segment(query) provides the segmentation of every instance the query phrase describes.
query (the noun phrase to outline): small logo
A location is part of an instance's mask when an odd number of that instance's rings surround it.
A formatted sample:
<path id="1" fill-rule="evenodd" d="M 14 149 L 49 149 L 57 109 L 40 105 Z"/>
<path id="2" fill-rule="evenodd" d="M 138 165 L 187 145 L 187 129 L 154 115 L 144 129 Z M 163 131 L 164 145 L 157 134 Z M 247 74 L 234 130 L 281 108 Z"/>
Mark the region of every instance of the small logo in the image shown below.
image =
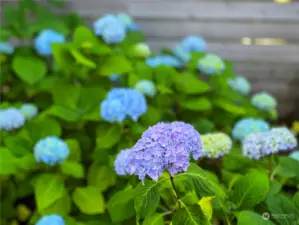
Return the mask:
<path id="1" fill-rule="evenodd" d="M 270 218 L 270 214 L 268 212 L 264 212 L 262 215 L 262 218 L 265 220 L 269 220 Z"/>

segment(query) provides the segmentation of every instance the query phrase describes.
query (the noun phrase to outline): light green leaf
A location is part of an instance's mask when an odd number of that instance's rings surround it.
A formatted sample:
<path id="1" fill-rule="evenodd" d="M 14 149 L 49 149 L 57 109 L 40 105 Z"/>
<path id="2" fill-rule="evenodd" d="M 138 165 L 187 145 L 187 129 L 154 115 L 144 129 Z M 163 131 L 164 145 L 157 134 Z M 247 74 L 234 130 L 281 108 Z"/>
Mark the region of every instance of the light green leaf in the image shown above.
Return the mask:
<path id="1" fill-rule="evenodd" d="M 34 185 L 34 190 L 38 211 L 40 212 L 54 203 L 59 199 L 62 198 L 65 192 L 63 179 L 59 175 L 53 174 L 46 173 L 39 175 L 36 179 Z"/>
<path id="2" fill-rule="evenodd" d="M 76 67 L 74 67 L 74 60 L 70 53 L 69 52 L 70 49 L 74 48 L 74 46 L 68 44 L 62 43 L 55 43 L 51 45 L 52 49 L 52 54 L 54 58 L 56 63 L 59 67 L 61 70 L 65 72 L 65 74 L 70 75 L 74 72 L 75 72 Z"/>
<path id="3" fill-rule="evenodd" d="M 145 218 L 145 219 L 142 224 L 143 225 L 164 225 L 164 223 L 163 214 L 155 214 L 153 215 Z"/>
<path id="4" fill-rule="evenodd" d="M 73 49 L 71 49 L 70 52 L 75 59 L 76 59 L 77 63 L 78 63 L 85 66 L 89 68 L 96 68 L 96 64 L 91 60 L 89 59 L 78 51 L 79 50 Z"/>
<path id="5" fill-rule="evenodd" d="M 177 90 L 186 94 L 199 94 L 204 93 L 210 90 L 210 86 L 206 83 L 203 81 L 202 81 L 194 75 L 192 74 L 186 73 L 184 74 L 178 74 L 176 77 L 176 88 Z"/>
<path id="6" fill-rule="evenodd" d="M 175 181 L 181 183 L 190 185 L 195 188 L 195 191 L 202 196 L 216 196 L 222 199 L 226 197 L 226 195 L 222 189 L 219 185 L 209 178 L 208 174 L 195 164 L 191 163 L 187 171 L 183 173 L 177 174 L 175 177 Z M 183 180 L 180 181 L 180 179 L 183 179 Z"/>
<path id="7" fill-rule="evenodd" d="M 121 74 L 130 72 L 132 69 L 132 65 L 130 61 L 123 56 L 119 55 L 112 55 L 105 59 L 100 69 L 100 75 L 103 75 L 108 76 L 112 74 Z"/>
<path id="8" fill-rule="evenodd" d="M 10 151 L 6 148 L 0 147 L 0 174 L 3 175 L 7 175 L 17 173 L 17 169 L 18 167 L 17 162 L 17 158 L 12 155 Z"/>
<path id="9" fill-rule="evenodd" d="M 109 201 L 107 207 L 111 218 L 114 223 L 122 221 L 130 218 L 134 216 L 135 215 L 134 202 L 133 197 L 134 192 L 132 188 L 131 188 L 124 190 L 120 191 L 113 195 L 113 196 Z"/>
<path id="10" fill-rule="evenodd" d="M 294 172 L 296 175 L 296 177 L 299 181 L 299 173 L 294 171 L 299 171 L 299 162 L 296 160 L 292 158 L 285 156 L 281 157 L 279 157 L 279 162 L 281 167 L 286 170 L 292 172 Z"/>
<path id="11" fill-rule="evenodd" d="M 218 98 L 220 99 L 214 99 L 212 102 L 213 104 L 219 108 L 220 108 L 230 113 L 237 115 L 242 115 L 246 114 L 246 112 L 245 108 L 236 105 L 231 101 L 226 99 L 222 99 Z"/>
<path id="12" fill-rule="evenodd" d="M 198 205 L 192 205 L 190 206 L 183 206 L 183 208 L 178 209 L 173 216 L 172 223 L 172 225 L 211 225 L 211 224 L 205 216 L 201 209 L 202 208 Z"/>
<path id="13" fill-rule="evenodd" d="M 140 183 L 139 184 L 136 188 L 135 191 L 135 201 L 134 203 L 135 209 L 140 218 L 144 218 L 153 214 L 158 206 L 160 201 L 160 196 L 157 187 L 157 185 L 162 181 L 158 182 L 146 180 L 144 184 Z"/>
<path id="14" fill-rule="evenodd" d="M 70 109 L 76 109 L 80 94 L 81 86 L 78 84 L 69 83 L 68 81 L 60 80 L 58 80 L 53 88 L 53 93 L 52 91 L 54 103 L 57 105 L 63 106 Z"/>
<path id="15" fill-rule="evenodd" d="M 211 103 L 207 98 L 203 97 L 198 97 L 200 98 L 196 98 L 185 100 L 180 104 L 182 108 L 194 111 L 206 111 L 211 109 L 212 108 L 212 104 Z"/>
<path id="16" fill-rule="evenodd" d="M 79 208 L 81 212 L 90 215 L 92 215 L 104 213 L 105 209 L 104 200 L 103 196 L 101 193 L 98 189 L 99 188 L 91 187 L 83 187 L 81 188 L 76 188 L 72 196 L 73 201 L 78 208 Z"/>
<path id="17" fill-rule="evenodd" d="M 97 132 L 97 136 L 98 138 L 96 140 L 97 144 L 97 148 L 108 148 L 112 147 L 120 140 L 121 136 L 121 128 L 119 125 L 113 124 L 102 124 L 98 127 Z"/>
<path id="18" fill-rule="evenodd" d="M 239 215 L 238 216 L 238 223 L 236 224 L 241 225 L 275 225 L 270 220 L 266 219 L 264 219 L 262 214 L 258 214 L 254 212 L 250 211 L 241 211 Z"/>
<path id="19" fill-rule="evenodd" d="M 235 185 L 233 187 L 233 199 L 239 209 L 249 209 L 261 202 L 267 197 L 267 194 L 269 190 L 269 179 L 266 174 L 259 172 L 253 171 L 244 176 L 236 181 Z"/>
<path id="20" fill-rule="evenodd" d="M 61 166 L 62 173 L 69 175 L 76 178 L 83 178 L 84 176 L 84 167 L 79 163 L 74 161 L 70 161 L 66 160 Z"/>
<path id="21" fill-rule="evenodd" d="M 36 167 L 37 165 L 37 163 L 33 155 L 34 154 L 28 154 L 22 157 L 17 159 L 17 164 L 18 168 L 23 169 L 21 170 L 26 170 L 28 171 Z"/>
<path id="22" fill-rule="evenodd" d="M 70 149 L 70 153 L 68 157 L 68 160 L 77 161 L 77 162 L 81 160 L 81 152 L 79 142 L 75 139 L 69 139 L 65 140 L 68 145 L 69 149 Z"/>
<path id="23" fill-rule="evenodd" d="M 293 202 L 294 204 L 297 208 L 299 211 L 299 191 L 297 192 L 296 193 L 293 198 Z"/>
<path id="24" fill-rule="evenodd" d="M 104 191 L 110 187 L 111 186 L 115 185 L 116 181 L 116 176 L 114 171 L 112 170 L 107 166 L 95 162 L 90 166 L 87 177 L 87 181 L 89 186 L 93 186 L 97 187 L 99 191 Z"/>
<path id="25" fill-rule="evenodd" d="M 51 115 L 56 116 L 56 117 L 69 122 L 74 122 L 79 120 L 80 116 L 80 115 L 77 111 L 69 109 L 65 107 L 58 105 L 53 105 L 45 112 L 47 115 Z"/>
<path id="26" fill-rule="evenodd" d="M 67 192 L 66 190 L 65 193 L 62 198 L 59 199 L 51 205 L 45 209 L 41 212 L 40 213 L 41 215 L 58 214 L 64 216 L 68 215 L 70 213 L 71 209 L 71 198 Z"/>
<path id="27" fill-rule="evenodd" d="M 31 85 L 35 84 L 35 83 L 43 78 L 46 74 L 46 66 L 45 62 L 40 59 L 36 57 L 30 56 L 27 57 L 23 56 L 15 56 L 13 59 L 12 66 L 14 71 L 19 78 L 25 82 L 26 82 Z"/>
<path id="28" fill-rule="evenodd" d="M 267 195 L 267 198 L 272 195 L 275 195 L 279 193 L 282 187 L 282 186 L 279 182 L 275 180 L 271 180 L 270 182 L 270 186 L 269 191 Z"/>

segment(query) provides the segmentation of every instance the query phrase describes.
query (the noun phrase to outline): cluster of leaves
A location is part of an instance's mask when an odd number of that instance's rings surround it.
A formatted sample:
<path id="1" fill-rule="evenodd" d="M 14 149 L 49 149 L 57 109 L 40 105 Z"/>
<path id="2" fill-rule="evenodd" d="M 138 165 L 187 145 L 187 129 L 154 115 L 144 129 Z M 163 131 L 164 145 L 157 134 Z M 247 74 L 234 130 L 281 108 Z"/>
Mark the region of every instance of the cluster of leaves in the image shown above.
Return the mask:
<path id="1" fill-rule="evenodd" d="M 19 40 L 32 40 L 41 30 L 50 28 L 69 36 L 67 43 L 52 44 L 53 57 L 40 57 L 31 45 L 17 47 L 13 55 L 1 60 L 1 89 L 2 101 L 0 108 L 17 107 L 25 102 L 35 103 L 40 112 L 36 118 L 26 122 L 21 129 L 11 132 L 1 131 L 0 162 L 1 196 L 1 225 L 22 222 L 33 224 L 42 216 L 55 213 L 64 217 L 67 225 L 118 224 L 131 225 L 129 224 L 158 225 L 167 224 L 180 225 L 211 224 L 211 219 L 217 222 L 222 221 L 227 224 L 293 224 L 298 221 L 299 209 L 298 175 L 299 165 L 298 161 L 287 157 L 277 157 L 270 160 L 270 170 L 267 160 L 253 161 L 242 156 L 237 142 L 232 153 L 220 160 L 202 160 L 192 163 L 187 172 L 178 174 L 172 179 L 166 173 L 157 182 L 146 180 L 144 185 L 134 177 L 117 177 L 112 166 L 116 155 L 121 150 L 132 146 L 146 128 L 160 121 L 170 121 L 181 120 L 192 124 L 202 134 L 216 130 L 230 133 L 232 125 L 241 117 L 249 116 L 266 118 L 271 116 L 252 107 L 249 98 L 231 90 L 227 84 L 227 78 L 235 76 L 231 62 L 225 62 L 226 69 L 221 76 L 203 78 L 198 71 L 197 62 L 206 53 L 193 53 L 191 61 L 182 68 L 177 69 L 167 66 L 149 67 L 142 58 L 136 56 L 132 50 L 135 44 L 144 41 L 142 33 L 138 31 L 130 31 L 124 41 L 117 45 L 108 45 L 88 28 L 82 25 L 82 21 L 74 14 L 60 16 L 49 11 L 49 6 L 42 6 L 31 0 L 19 1 L 19 8 L 4 6 L 5 29 L 1 30 L 2 39 L 15 37 Z M 110 89 L 115 86 L 134 87 L 137 82 L 144 79 L 153 81 L 159 93 L 153 98 L 148 98 L 148 111 L 136 122 L 128 120 L 121 124 L 107 123 L 100 118 L 99 106 Z M 71 153 L 65 162 L 59 166 L 51 167 L 36 162 L 33 155 L 33 147 L 37 141 L 51 135 L 61 137 L 69 146 Z M 120 74 L 120 81 L 116 84 L 109 80 L 110 74 Z M 277 216 L 265 221 L 262 215 L 265 211 Z"/>

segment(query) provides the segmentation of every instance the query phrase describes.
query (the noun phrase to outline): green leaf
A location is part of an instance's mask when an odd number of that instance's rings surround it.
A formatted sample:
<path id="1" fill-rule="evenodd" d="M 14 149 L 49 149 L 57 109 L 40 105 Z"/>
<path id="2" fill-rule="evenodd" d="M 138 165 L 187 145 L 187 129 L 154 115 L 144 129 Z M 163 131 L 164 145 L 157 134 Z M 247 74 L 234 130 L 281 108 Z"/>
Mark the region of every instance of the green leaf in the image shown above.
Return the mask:
<path id="1" fill-rule="evenodd" d="M 266 219 L 264 219 L 262 215 L 251 211 L 241 211 L 239 215 L 238 216 L 238 223 L 236 224 L 241 225 L 275 225 L 270 220 Z"/>
<path id="2" fill-rule="evenodd" d="M 121 74 L 130 72 L 132 69 L 132 65 L 130 61 L 125 58 L 125 56 L 117 55 L 111 55 L 113 56 L 109 56 L 103 63 L 103 64 L 100 69 L 100 74 L 103 75 L 108 76 L 112 74 Z"/>
<path id="3" fill-rule="evenodd" d="M 41 212 L 40 213 L 41 215 L 58 214 L 63 216 L 67 216 L 70 213 L 71 209 L 71 198 L 67 192 L 66 191 L 62 198 L 59 199 L 50 206 L 45 209 Z"/>
<path id="4" fill-rule="evenodd" d="M 184 74 L 178 74 L 176 77 L 176 88 L 177 90 L 186 94 L 199 94 L 204 93 L 210 90 L 210 86 L 206 83 L 193 75 L 193 74 L 186 73 Z"/>
<path id="5" fill-rule="evenodd" d="M 99 190 L 97 188 L 93 187 L 84 187 L 80 188 L 76 188 L 72 196 L 73 201 L 78 208 L 79 208 L 81 212 L 90 215 L 92 215 L 104 213 L 105 209 L 104 200 L 103 196 Z"/>
<path id="6" fill-rule="evenodd" d="M 45 114 L 50 115 L 56 116 L 56 117 L 69 122 L 74 122 L 79 120 L 80 116 L 80 115 L 77 111 L 69 109 L 65 107 L 58 105 L 52 105 L 45 113 Z"/>
<path id="7" fill-rule="evenodd" d="M 296 193 L 293 198 L 293 202 L 294 204 L 297 208 L 299 211 L 299 192 L 296 192 Z"/>
<path id="8" fill-rule="evenodd" d="M 19 157 L 32 153 L 32 150 L 33 146 L 31 142 L 28 138 L 23 137 L 20 135 L 16 135 L 14 136 L 9 136 L 4 139 L 5 144 L 8 148 L 11 153 L 16 156 Z"/>
<path id="9" fill-rule="evenodd" d="M 292 202 L 291 200 L 290 200 L 286 197 L 282 195 L 273 195 L 268 198 L 266 202 L 273 219 L 275 219 L 279 224 L 284 225 L 293 225 L 294 221 L 299 222 L 298 219 L 299 211 Z"/>
<path id="10" fill-rule="evenodd" d="M 70 153 L 68 157 L 68 160 L 77 161 L 77 162 L 81 160 L 81 153 L 80 146 L 79 142 L 75 139 L 68 139 L 66 140 L 65 140 L 68 145 L 69 149 L 70 149 Z"/>
<path id="11" fill-rule="evenodd" d="M 65 192 L 63 179 L 59 175 L 53 174 L 46 173 L 39 175 L 36 179 L 34 185 L 34 190 L 38 211 L 40 212 L 54 203 L 59 199 L 62 198 Z"/>
<path id="12" fill-rule="evenodd" d="M 18 165 L 17 164 L 17 158 L 12 155 L 10 151 L 6 148 L 0 147 L 0 175 L 6 175 L 13 174 L 17 172 Z"/>
<path id="13" fill-rule="evenodd" d="M 198 97 L 200 98 L 196 98 L 185 100 L 180 104 L 182 108 L 194 111 L 206 111 L 211 109 L 212 108 L 212 104 L 211 103 L 207 98 L 203 97 Z"/>
<path id="14" fill-rule="evenodd" d="M 164 223 L 163 214 L 155 214 L 153 215 L 145 218 L 145 219 L 142 224 L 143 225 L 164 225 Z"/>
<path id="15" fill-rule="evenodd" d="M 120 140 L 121 136 L 121 128 L 119 125 L 113 124 L 103 124 L 99 126 L 97 130 L 97 134 L 98 138 L 96 140 L 97 144 L 97 148 L 103 148 L 103 149 L 112 147 Z"/>
<path id="16" fill-rule="evenodd" d="M 85 113 L 88 112 L 90 112 L 95 109 L 97 110 L 97 115 L 99 118 L 99 103 L 104 99 L 105 99 L 107 92 L 103 87 L 97 86 L 95 87 L 89 87 L 82 89 L 81 88 L 80 96 L 78 104 L 78 108 L 82 109 Z"/>
<path id="17" fill-rule="evenodd" d="M 17 164 L 18 168 L 23 169 L 21 170 L 26 170 L 28 171 L 37 167 L 37 163 L 33 155 L 34 154 L 28 154 L 22 157 L 17 159 Z"/>
<path id="18" fill-rule="evenodd" d="M 211 225 L 211 224 L 205 216 L 201 209 L 202 208 L 198 205 L 192 205 L 190 206 L 183 206 L 183 208 L 178 209 L 173 216 L 172 223 L 172 225 Z"/>
<path id="19" fill-rule="evenodd" d="M 81 87 L 79 84 L 69 83 L 68 81 L 62 80 L 58 80 L 53 88 L 53 99 L 55 104 L 58 105 L 71 109 L 77 109 L 77 104 L 79 99 Z"/>
<path id="20" fill-rule="evenodd" d="M 212 102 L 215 106 L 235 115 L 242 115 L 246 114 L 246 112 L 245 108 L 236 105 L 231 101 L 226 99 L 222 99 L 220 98 L 218 99 L 214 99 Z"/>
<path id="21" fill-rule="evenodd" d="M 134 192 L 132 188 L 131 188 L 124 190 L 120 191 L 113 195 L 113 196 L 109 201 L 107 207 L 111 218 L 114 223 L 129 219 L 135 215 L 134 202 L 133 198 Z"/>
<path id="22" fill-rule="evenodd" d="M 34 143 L 39 140 L 44 138 L 48 136 L 60 136 L 61 134 L 61 128 L 59 122 L 58 122 L 54 119 L 47 117 L 43 117 L 36 120 L 32 121 L 31 121 L 27 128 L 29 132 L 30 137 L 33 142 Z"/>
<path id="23" fill-rule="evenodd" d="M 152 106 L 148 106 L 147 112 L 144 115 L 143 114 L 141 118 L 144 123 L 150 125 L 158 123 L 161 119 L 162 115 L 160 114 L 162 114 L 160 109 L 158 108 L 156 108 Z"/>
<path id="24" fill-rule="evenodd" d="M 271 180 L 270 182 L 270 186 L 269 191 L 267 195 L 267 198 L 272 195 L 275 195 L 279 193 L 282 187 L 282 186 L 279 182 L 275 180 Z"/>
<path id="25" fill-rule="evenodd" d="M 76 178 L 83 178 L 84 176 L 84 167 L 79 163 L 74 161 L 70 161 L 66 160 L 61 166 L 62 173 L 69 175 Z"/>
<path id="26" fill-rule="evenodd" d="M 55 43 L 53 44 L 52 45 L 52 54 L 54 58 L 56 63 L 59 67 L 61 70 L 65 72 L 65 74 L 70 75 L 75 72 L 76 68 L 75 66 L 74 68 L 74 60 L 70 53 L 69 54 L 69 49 L 72 49 L 73 47 L 73 46 L 68 44 L 62 43 Z"/>
<path id="27" fill-rule="evenodd" d="M 299 162 L 296 160 L 292 158 L 285 156 L 281 157 L 279 157 L 279 161 L 280 165 L 282 168 L 291 172 L 295 172 L 297 178 L 299 181 L 299 173 L 298 173 L 294 171 L 299 171 Z"/>
<path id="28" fill-rule="evenodd" d="M 78 51 L 79 50 L 73 49 L 71 49 L 70 52 L 74 58 L 75 58 L 77 63 L 85 66 L 89 68 L 96 68 L 96 64 L 91 60 L 89 59 Z"/>
<path id="29" fill-rule="evenodd" d="M 253 171 L 244 176 L 236 181 L 235 185 L 233 187 L 234 191 L 233 192 L 233 199 L 239 209 L 249 209 L 261 202 L 267 197 L 267 194 L 269 190 L 269 180 L 266 174 L 264 173 Z"/>
<path id="30" fill-rule="evenodd" d="M 114 171 L 112 170 L 107 166 L 95 162 L 90 166 L 87 177 L 87 181 L 89 186 L 93 186 L 97 187 L 99 191 L 104 191 L 110 187 L 116 184 L 116 176 Z"/>
<path id="31" fill-rule="evenodd" d="M 160 201 L 160 196 L 158 191 L 157 186 L 161 181 L 160 182 L 150 181 L 146 180 L 144 184 L 140 183 L 139 184 L 136 188 L 135 191 L 135 201 L 134 203 L 135 209 L 140 218 L 144 218 L 153 214 L 158 206 Z"/>
<path id="32" fill-rule="evenodd" d="M 14 71 L 19 78 L 25 82 L 26 82 L 31 85 L 35 84 L 35 83 L 43 78 L 46 74 L 46 66 L 45 62 L 40 59 L 36 57 L 28 56 L 29 57 L 19 56 L 15 56 L 13 59 L 12 66 Z"/>
<path id="33" fill-rule="evenodd" d="M 217 196 L 221 199 L 225 198 L 227 196 L 219 185 L 209 178 L 208 174 L 194 163 L 191 163 L 187 171 L 183 173 L 177 174 L 175 177 L 175 181 L 179 183 L 191 184 L 195 189 L 196 192 L 202 196 Z M 180 178 L 182 179 L 183 177 L 183 179 L 180 183 Z M 185 179 L 184 178 L 187 178 L 187 180 Z"/>

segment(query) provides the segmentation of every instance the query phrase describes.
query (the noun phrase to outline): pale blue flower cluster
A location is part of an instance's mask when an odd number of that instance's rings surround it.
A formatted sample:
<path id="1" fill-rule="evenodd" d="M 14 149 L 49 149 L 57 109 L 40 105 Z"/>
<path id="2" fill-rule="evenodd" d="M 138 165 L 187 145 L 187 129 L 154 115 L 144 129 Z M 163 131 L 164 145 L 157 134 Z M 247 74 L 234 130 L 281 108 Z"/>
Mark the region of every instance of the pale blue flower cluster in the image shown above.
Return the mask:
<path id="1" fill-rule="evenodd" d="M 164 170 L 168 170 L 172 177 L 173 176 L 180 172 L 186 171 L 190 163 L 190 155 L 192 154 L 196 161 L 199 157 L 201 152 L 202 144 L 199 133 L 195 130 L 193 126 L 182 122 L 174 122 L 170 123 L 159 123 L 147 129 L 142 135 L 141 139 L 130 149 L 122 151 L 117 157 L 115 164 L 115 170 L 120 175 L 124 175 L 128 174 L 133 175 L 137 175 L 142 182 L 147 176 L 156 181 L 162 174 Z"/>
<path id="2" fill-rule="evenodd" d="M 200 59 L 199 59 L 198 63 L 198 67 L 201 72 L 205 75 L 221 75 L 221 73 L 226 69 L 225 64 L 222 59 L 218 56 L 213 54 L 207 54 L 207 55 Z"/>
<path id="3" fill-rule="evenodd" d="M 34 155 L 37 162 L 42 162 L 48 165 L 53 166 L 59 164 L 60 164 L 65 161 L 69 154 L 70 153 L 68 145 L 61 139 L 59 137 L 53 136 L 49 136 L 45 138 L 40 140 L 35 144 L 34 149 Z"/>
<path id="4" fill-rule="evenodd" d="M 266 132 L 261 132 L 249 134 L 243 141 L 242 146 L 243 151 L 243 155 L 255 159 L 259 159 L 265 156 L 283 151 L 291 150 L 297 146 L 297 141 L 294 135 L 288 129 L 284 127 L 274 128 L 270 131 Z"/>
<path id="5" fill-rule="evenodd" d="M 48 56 L 52 54 L 51 44 L 56 43 L 61 43 L 65 42 L 65 36 L 53 30 L 47 29 L 45 30 L 44 30 L 38 35 L 34 41 L 35 48 L 37 52 L 41 55 L 46 56 Z"/>
<path id="6" fill-rule="evenodd" d="M 120 79 L 120 75 L 118 74 L 113 74 L 109 76 L 109 79 L 114 82 L 116 82 Z"/>
<path id="7" fill-rule="evenodd" d="M 232 141 L 230 137 L 224 133 L 213 133 L 202 135 L 201 138 L 203 145 L 201 152 L 201 157 L 216 158 L 222 157 L 226 154 L 228 154 L 232 147 Z"/>
<path id="8" fill-rule="evenodd" d="M 150 80 L 142 80 L 138 82 L 135 86 L 135 88 L 145 95 L 148 96 L 152 97 L 155 96 L 155 95 L 157 91 L 154 83 Z"/>
<path id="9" fill-rule="evenodd" d="M 265 132 L 270 130 L 270 125 L 265 121 L 260 119 L 250 118 L 245 118 L 240 120 L 234 125 L 232 133 L 233 138 L 237 140 L 243 140 L 248 134 L 252 133 L 261 132 Z"/>
<path id="10" fill-rule="evenodd" d="M 181 62 L 176 58 L 172 56 L 168 55 L 158 55 L 160 56 L 150 57 L 146 59 L 146 64 L 151 67 L 154 68 L 158 67 L 162 65 L 168 66 L 171 67 L 179 67 L 181 66 Z"/>
<path id="11" fill-rule="evenodd" d="M 37 116 L 38 112 L 38 108 L 33 104 L 27 103 L 21 106 L 20 111 L 24 116 L 26 120 L 30 120 Z"/>
<path id="12" fill-rule="evenodd" d="M 6 109 L 1 109 L 0 112 L 0 131 L 2 130 L 11 131 L 15 129 L 17 129 L 23 126 L 25 122 L 25 118 L 21 112 L 18 109 L 14 108 L 10 108 Z"/>
<path id="13" fill-rule="evenodd" d="M 184 38 L 184 39 L 180 44 L 184 51 L 188 53 L 195 52 L 205 52 L 207 48 L 207 43 L 204 38 L 203 38 L 200 36 L 188 36 Z"/>
<path id="14" fill-rule="evenodd" d="M 143 115 L 147 110 L 147 105 L 146 100 L 143 94 L 139 91 L 135 89 L 129 88 L 114 88 L 109 91 L 106 99 L 102 102 L 100 106 L 101 116 L 105 121 L 111 122 L 121 122 L 125 120 L 128 115 L 132 120 L 137 121 L 141 115 Z"/>
<path id="15" fill-rule="evenodd" d="M 34 225 L 65 225 L 65 223 L 64 219 L 60 216 L 55 214 L 50 214 L 52 215 L 48 215 L 44 216 L 38 220 L 36 224 Z"/>
<path id="16" fill-rule="evenodd" d="M 232 78 L 227 79 L 227 82 L 230 87 L 235 91 L 244 95 L 248 95 L 251 90 L 251 86 L 248 80 L 245 78 L 241 76 L 238 76 L 232 79 Z"/>
<path id="17" fill-rule="evenodd" d="M 118 13 L 120 14 L 113 15 L 109 14 L 102 17 L 95 21 L 93 25 L 95 34 L 98 36 L 102 36 L 105 42 L 109 44 L 122 42 L 126 37 L 127 31 L 130 30 L 137 30 L 137 26 L 133 23 L 132 19 L 129 15 L 122 13 Z"/>
<path id="18" fill-rule="evenodd" d="M 289 157 L 294 159 L 298 161 L 299 161 L 299 151 L 296 151 L 292 152 L 289 156 Z"/>
<path id="19" fill-rule="evenodd" d="M 143 43 L 137 43 L 134 47 L 134 55 L 138 57 L 144 57 L 144 58 L 149 56 L 151 55 L 151 51 L 148 45 L 149 44 Z"/>
<path id="20" fill-rule="evenodd" d="M 185 63 L 188 63 L 186 62 L 190 61 L 191 57 L 190 53 L 185 51 L 182 47 L 183 46 L 178 45 L 178 47 L 177 45 L 173 51 L 173 54 L 177 57 L 182 61 Z"/>
<path id="21" fill-rule="evenodd" d="M 3 54 L 11 55 L 14 51 L 14 46 L 12 45 L 8 42 L 0 42 L 0 53 L 5 53 Z"/>
<path id="22" fill-rule="evenodd" d="M 258 93 L 253 96 L 252 97 L 251 101 L 253 106 L 254 106 L 262 110 L 270 111 L 275 110 L 277 106 L 277 102 L 276 99 L 266 92 L 260 92 L 262 93 Z"/>

